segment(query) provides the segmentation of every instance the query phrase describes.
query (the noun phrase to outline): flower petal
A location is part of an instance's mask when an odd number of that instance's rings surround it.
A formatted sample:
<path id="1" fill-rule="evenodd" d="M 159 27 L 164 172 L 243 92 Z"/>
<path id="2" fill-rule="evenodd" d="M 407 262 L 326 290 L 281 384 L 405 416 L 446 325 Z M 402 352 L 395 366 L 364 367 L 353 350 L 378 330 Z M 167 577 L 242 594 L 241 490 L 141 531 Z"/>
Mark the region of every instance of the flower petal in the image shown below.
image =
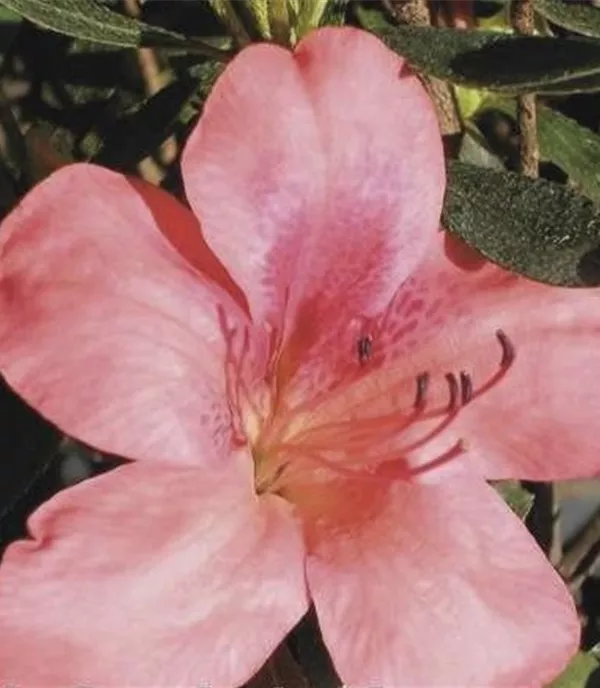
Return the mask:
<path id="1" fill-rule="evenodd" d="M 230 419 L 224 391 L 225 342 L 218 324 L 217 309 L 222 306 L 231 321 L 245 317 L 231 296 L 185 261 L 163 237 L 178 230 L 177 246 L 184 251 L 184 232 L 189 237 L 187 249 L 195 265 L 205 265 L 209 274 L 226 286 L 227 280 L 207 251 L 204 262 L 201 244 L 191 245 L 193 235 L 200 237 L 196 218 L 172 197 L 152 186 L 91 165 L 74 165 L 61 169 L 33 190 L 4 222 L 0 241 L 1 271 L 0 367 L 10 385 L 37 409 L 67 433 L 105 451 L 128 457 L 184 463 L 221 460 L 230 447 Z"/>
<path id="2" fill-rule="evenodd" d="M 317 527 L 307 564 L 307 575 L 323 636 L 339 674 L 349 685 L 418 686 L 538 686 L 555 677 L 578 647 L 579 623 L 568 591 L 518 519 L 480 478 L 462 476 L 441 484 L 427 486 L 396 481 L 384 496 L 381 490 L 372 491 L 371 497 L 376 499 L 368 519 L 344 527 Z M 356 488 L 360 503 L 367 502 L 368 483 Z"/>
<path id="3" fill-rule="evenodd" d="M 386 324 L 380 338 L 374 344 L 383 360 L 373 360 L 374 376 L 381 385 L 396 385 L 404 378 L 408 392 L 403 404 L 413 404 L 416 375 L 429 371 L 428 408 L 443 408 L 448 405 L 449 389 L 444 374 L 466 372 L 471 378 L 475 398 L 466 404 L 445 430 L 419 450 L 421 461 L 434 458 L 461 440 L 466 441 L 475 466 L 489 479 L 524 478 L 535 480 L 556 480 L 600 474 L 600 442 L 594 429 L 600 416 L 600 390 L 590 382 L 600 367 L 600 293 L 593 289 L 565 289 L 538 284 L 511 274 L 490 264 L 465 266 L 464 256 L 458 261 L 453 246 L 452 261 L 443 253 L 442 238 L 423 266 L 403 285 L 385 316 Z M 516 353 L 512 365 L 502 372 L 503 347 L 496 334 L 500 329 Z M 427 435 L 425 427 L 414 426 L 415 434 Z M 385 390 L 378 388 L 379 398 L 386 399 Z"/>
<path id="4" fill-rule="evenodd" d="M 444 171 L 441 141 L 433 108 L 417 78 L 406 72 L 404 62 L 370 34 L 352 28 L 318 30 L 300 43 L 293 55 L 274 45 L 251 46 L 227 67 L 210 96 L 201 119 L 187 144 L 182 160 L 187 196 L 200 219 L 208 241 L 248 296 L 253 318 L 281 327 L 280 313 L 286 308 L 286 340 L 291 339 L 277 379 L 308 378 L 296 383 L 310 388 L 327 369 L 340 347 L 321 346 L 345 332 L 351 321 L 376 312 L 386 304 L 399 282 L 407 276 L 421 258 L 438 225 L 444 186 Z"/>
<path id="5" fill-rule="evenodd" d="M 252 676 L 308 608 L 304 574 L 304 548 L 298 527 L 284 502 L 274 497 L 258 500 L 252 490 L 249 455 L 232 456 L 228 470 L 208 473 L 189 468 L 133 463 L 61 493 L 32 515 L 29 524 L 34 541 L 20 541 L 9 547 L 0 566 L 0 685 L 59 687 L 80 685 L 107 686 L 237 686 Z M 247 462 L 239 471 L 237 461 Z"/>

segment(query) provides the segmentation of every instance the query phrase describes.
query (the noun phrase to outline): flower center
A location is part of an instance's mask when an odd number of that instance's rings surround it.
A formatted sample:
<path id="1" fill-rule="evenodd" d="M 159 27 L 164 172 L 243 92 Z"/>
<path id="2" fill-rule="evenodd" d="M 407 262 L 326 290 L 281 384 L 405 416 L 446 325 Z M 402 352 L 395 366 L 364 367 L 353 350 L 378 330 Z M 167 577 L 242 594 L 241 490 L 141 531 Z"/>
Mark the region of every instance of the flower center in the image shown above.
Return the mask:
<path id="1" fill-rule="evenodd" d="M 361 373 L 315 399 L 310 399 L 290 409 L 278 391 L 272 350 L 262 376 L 253 376 L 252 371 L 259 368 L 250 361 L 249 331 L 237 332 L 227 326 L 223 317 L 222 324 L 228 351 L 226 366 L 227 391 L 235 440 L 249 445 L 255 464 L 255 486 L 257 493 L 283 493 L 292 484 L 323 482 L 335 475 L 348 479 L 389 481 L 391 477 L 409 477 L 435 468 L 461 455 L 468 447 L 463 437 L 436 456 L 419 466 L 412 457 L 437 438 L 454 422 L 463 407 L 487 392 L 504 377 L 515 359 L 515 348 L 502 329 L 494 334 L 501 349 L 500 363 L 493 374 L 477 386 L 467 371 L 451 372 L 433 376 L 430 371 L 415 373 L 401 364 L 370 369 L 374 343 L 371 335 L 361 336 L 356 343 L 356 357 Z M 436 393 L 431 393 L 435 383 Z"/>

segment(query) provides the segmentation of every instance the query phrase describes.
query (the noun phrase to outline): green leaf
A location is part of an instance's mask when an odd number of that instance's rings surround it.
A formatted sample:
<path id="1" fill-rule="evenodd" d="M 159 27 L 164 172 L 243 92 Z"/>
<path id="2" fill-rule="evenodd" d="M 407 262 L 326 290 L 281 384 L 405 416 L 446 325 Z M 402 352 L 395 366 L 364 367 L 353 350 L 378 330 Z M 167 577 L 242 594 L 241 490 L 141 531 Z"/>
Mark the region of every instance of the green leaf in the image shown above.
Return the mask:
<path id="1" fill-rule="evenodd" d="M 249 35 L 234 6 L 230 0 L 208 0 L 213 11 L 240 47 L 247 45 L 251 40 Z"/>
<path id="2" fill-rule="evenodd" d="M 537 116 L 539 145 L 541 158 L 552 162 L 562 169 L 576 185 L 581 192 L 600 205 L 600 136 L 561 113 L 541 104 L 538 104 Z M 513 102 L 498 98 L 493 105 L 514 118 L 516 109 Z"/>
<path id="3" fill-rule="evenodd" d="M 268 40 L 272 38 L 269 16 L 269 0 L 251 0 L 247 5 L 248 11 L 253 18 L 260 35 L 265 39 Z M 223 13 L 218 8 L 218 1 L 212 0 L 212 5 L 216 14 L 218 15 Z"/>
<path id="4" fill-rule="evenodd" d="M 185 123 L 190 117 L 185 108 L 199 95 L 204 97 L 219 72 L 217 63 L 207 63 L 201 78 L 194 69 L 193 75 L 188 75 L 171 83 L 154 95 L 132 108 L 114 123 L 108 131 L 99 132 L 95 131 L 88 134 L 80 146 L 95 163 L 117 168 L 123 168 L 138 162 L 159 146 L 174 130 L 179 123 Z"/>
<path id="5" fill-rule="evenodd" d="M 544 283 L 567 286 L 600 286 L 600 213 L 591 201 L 562 185 L 542 180 L 532 180 L 511 172 L 491 170 L 459 162 L 449 162 L 449 176 L 442 220 L 443 226 L 459 235 L 489 259 L 507 269 Z"/>
<path id="6" fill-rule="evenodd" d="M 575 2 L 572 0 L 533 0 L 534 9 L 550 21 L 558 25 L 581 34 L 593 37 L 600 37 L 600 12 L 598 8 L 590 4 L 582 2 Z"/>
<path id="7" fill-rule="evenodd" d="M 0 65 L 1 65 L 5 54 L 7 53 L 20 27 L 22 19 L 20 16 L 1 6 L 0 7 Z"/>
<path id="8" fill-rule="evenodd" d="M 533 504 L 534 496 L 528 491 L 516 480 L 508 480 L 495 483 L 494 487 L 513 512 L 518 516 L 518 518 L 524 521 L 529 513 Z"/>
<path id="9" fill-rule="evenodd" d="M 328 0 L 326 7 L 320 20 L 320 25 L 323 26 L 329 25 L 336 26 L 343 26 L 346 22 L 346 16 L 348 1 L 346 0 Z"/>
<path id="10" fill-rule="evenodd" d="M 462 139 L 458 157 L 460 161 L 492 169 L 503 170 L 504 166 L 501 160 L 487 148 L 485 139 L 479 130 L 472 125 L 468 125 Z"/>
<path id="11" fill-rule="evenodd" d="M 20 16 L 14 12 L 4 7 L 0 7 L 0 23 L 3 24 L 18 22 L 21 20 Z"/>
<path id="12" fill-rule="evenodd" d="M 541 157 L 552 162 L 560 167 L 577 185 L 582 192 L 600 205 L 600 137 L 589 129 L 551 108 L 539 105 L 538 110 L 538 133 Z"/>
<path id="13" fill-rule="evenodd" d="M 121 47 L 136 47 L 142 45 L 150 45 L 199 47 L 197 43 L 181 34 L 158 27 L 118 14 L 99 2 L 92 0 L 0 0 L 0 4 L 26 18 L 42 27 L 73 37 Z"/>
<path id="14" fill-rule="evenodd" d="M 592 654 L 583 652 L 578 652 L 572 659 L 563 673 L 550 684 L 547 688 L 584 688 L 593 683 L 588 683 L 593 676 L 597 679 L 600 672 L 600 665 L 598 661 Z"/>
<path id="15" fill-rule="evenodd" d="M 600 91 L 600 73 L 598 72 L 589 75 L 570 79 L 564 81 L 546 85 L 537 89 L 536 92 L 541 95 L 556 96 L 564 96 L 579 93 L 594 93 Z"/>
<path id="16" fill-rule="evenodd" d="M 2 130 L 4 139 L 3 144 L 0 148 L 0 156 L 6 168 L 15 180 L 23 181 L 26 177 L 27 159 L 27 152 L 22 132 L 16 118 L 13 110 L 1 92 L 0 95 L 0 126 Z"/>
<path id="17" fill-rule="evenodd" d="M 377 11 L 360 9 L 358 15 L 363 26 L 377 34 L 394 50 L 405 57 L 421 72 L 456 83 L 498 91 L 515 93 L 535 91 L 541 93 L 564 93 L 600 89 L 600 43 L 584 37 L 560 38 L 515 35 L 496 32 L 456 30 L 452 29 L 414 26 L 395 26 L 383 21 Z"/>
<path id="18" fill-rule="evenodd" d="M 27 506 L 31 509 L 35 501 L 35 489 L 47 473 L 62 438 L 61 433 L 23 402 L 4 382 L 0 380 L 0 435 L 3 439 L 3 458 L 0 468 L 0 551 L 8 541 L 25 535 L 23 525 Z"/>

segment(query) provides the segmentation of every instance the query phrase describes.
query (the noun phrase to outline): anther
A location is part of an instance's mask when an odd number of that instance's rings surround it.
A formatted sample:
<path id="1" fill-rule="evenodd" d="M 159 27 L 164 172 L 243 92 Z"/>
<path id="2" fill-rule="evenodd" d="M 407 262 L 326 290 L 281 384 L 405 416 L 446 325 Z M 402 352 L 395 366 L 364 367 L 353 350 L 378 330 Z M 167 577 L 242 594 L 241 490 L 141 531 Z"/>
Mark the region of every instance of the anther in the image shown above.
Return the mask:
<path id="1" fill-rule="evenodd" d="M 416 394 L 414 404 L 414 409 L 422 409 L 425 405 L 429 386 L 430 376 L 428 372 L 423 372 L 416 377 Z"/>
<path id="2" fill-rule="evenodd" d="M 502 356 L 500 364 L 502 368 L 508 368 L 513 363 L 516 356 L 516 352 L 513 344 L 506 334 L 499 328 L 495 333 L 495 334 L 502 348 Z"/>
<path id="3" fill-rule="evenodd" d="M 362 365 L 370 359 L 372 354 L 373 340 L 371 335 L 367 335 L 360 338 L 357 342 L 357 351 L 359 363 Z"/>
<path id="4" fill-rule="evenodd" d="M 473 386 L 471 376 L 463 371 L 460 371 L 460 382 L 461 402 L 463 405 L 468 403 L 473 397 Z"/>
<path id="5" fill-rule="evenodd" d="M 458 381 L 456 377 L 453 373 L 447 373 L 445 377 L 449 387 L 449 397 L 448 410 L 452 411 L 456 410 L 458 404 L 459 398 L 459 385 Z"/>

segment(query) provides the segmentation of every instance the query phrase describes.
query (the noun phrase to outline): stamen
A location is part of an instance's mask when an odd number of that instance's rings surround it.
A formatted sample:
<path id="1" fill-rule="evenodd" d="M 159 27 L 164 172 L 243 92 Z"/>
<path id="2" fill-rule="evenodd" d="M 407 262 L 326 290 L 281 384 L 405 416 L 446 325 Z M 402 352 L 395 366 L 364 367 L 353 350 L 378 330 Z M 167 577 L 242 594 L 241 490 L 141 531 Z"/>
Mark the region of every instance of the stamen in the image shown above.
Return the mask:
<path id="1" fill-rule="evenodd" d="M 399 410 L 384 416 L 368 418 L 347 420 L 323 424 L 315 427 L 310 427 L 286 439 L 284 444 L 276 445 L 270 451 L 282 451 L 286 448 L 307 449 L 322 451 L 330 450 L 337 446 L 343 446 L 346 453 L 352 452 L 362 457 L 366 451 L 373 447 L 374 436 L 381 442 L 394 438 L 415 420 L 415 413 L 403 414 Z"/>
<path id="2" fill-rule="evenodd" d="M 499 328 L 495 333 L 495 334 L 502 348 L 502 356 L 500 364 L 503 368 L 509 367 L 514 361 L 516 356 L 516 352 L 513 344 L 506 334 Z"/>
<path id="3" fill-rule="evenodd" d="M 418 410 L 423 409 L 427 400 L 427 394 L 429 386 L 430 376 L 429 372 L 423 372 L 416 377 L 416 386 L 417 386 L 414 404 L 414 408 Z"/>
<path id="4" fill-rule="evenodd" d="M 516 351 L 511 341 L 505 333 L 499 329 L 494 333 L 502 348 L 502 356 L 498 370 L 483 384 L 473 391 L 472 398 L 476 398 L 483 395 L 502 380 L 512 365 L 516 357 Z"/>
<path id="5" fill-rule="evenodd" d="M 396 451 L 402 455 L 406 455 L 419 449 L 437 437 L 452 424 L 460 409 L 460 407 L 457 402 L 453 408 L 448 408 L 444 410 L 443 418 L 439 423 L 423 436 L 407 445 L 397 448 Z M 458 400 L 458 383 L 456 383 L 456 396 Z M 437 413 L 432 413 L 430 417 L 434 417 L 441 414 Z M 452 376 L 456 381 L 455 376 Z"/>
<path id="6" fill-rule="evenodd" d="M 345 473 L 344 468 L 328 458 L 332 451 L 344 454 L 343 464 L 354 468 L 346 468 L 347 476 L 361 476 L 364 471 L 355 471 L 355 467 L 366 462 L 393 462 L 420 449 L 446 431 L 465 405 L 486 393 L 505 377 L 516 356 L 512 342 L 502 330 L 496 330 L 495 335 L 502 349 L 500 364 L 487 379 L 475 385 L 471 374 L 465 370 L 446 373 L 444 377 L 448 388 L 448 400 L 429 409 L 431 401 L 430 386 L 432 378 L 428 371 L 419 373 L 415 378 L 412 406 L 401 405 L 397 410 L 369 417 L 362 417 L 358 402 L 344 406 L 346 420 L 322 423 L 319 414 L 320 408 L 309 409 L 302 423 L 297 423 L 291 432 L 283 433 L 269 450 L 288 451 L 309 454 L 305 458 L 339 473 Z M 372 354 L 373 338 L 372 329 L 370 334 L 362 336 L 356 341 L 359 363 L 364 363 Z M 404 395 L 409 378 L 398 377 L 398 383 L 382 383 L 386 393 L 391 395 L 397 390 Z M 466 450 L 466 443 L 462 440 L 431 464 L 445 461 Z M 373 390 L 368 389 L 369 395 L 360 397 L 360 406 L 365 407 L 382 385 L 373 385 Z M 422 433 L 405 438 L 402 433 L 414 424 L 415 430 L 422 429 Z"/>
<path id="7" fill-rule="evenodd" d="M 249 351 L 249 335 L 248 328 L 244 326 L 242 345 L 238 360 L 238 368 L 235 389 L 236 398 L 238 406 L 241 398 L 241 393 L 245 388 L 243 380 L 242 369 L 243 362 Z"/>
<path id="8" fill-rule="evenodd" d="M 266 378 L 270 379 L 275 375 L 277 359 L 280 355 L 280 351 L 282 338 L 282 329 L 274 326 L 266 325 L 270 326 L 268 350 L 269 352 L 266 368 Z"/>
<path id="9" fill-rule="evenodd" d="M 346 467 L 343 463 L 335 461 L 331 461 L 317 452 L 286 447 L 287 454 L 297 457 L 293 460 L 282 464 L 283 468 L 276 471 L 277 479 L 269 482 L 268 486 L 269 492 L 276 492 L 283 488 L 281 477 L 288 480 L 294 481 L 298 476 L 298 471 L 303 472 L 306 468 L 306 463 L 313 464 L 316 468 L 325 469 L 336 475 L 340 476 L 347 479 L 362 479 L 377 480 L 388 484 L 389 480 L 385 480 L 373 474 L 373 470 L 363 469 L 354 470 Z M 282 470 L 288 468 L 290 470 Z M 296 472 L 294 475 L 294 468 Z"/>
<path id="10" fill-rule="evenodd" d="M 463 405 L 468 403 L 473 397 L 473 386 L 471 376 L 463 371 L 460 371 L 460 378 L 461 402 Z"/>
<path id="11" fill-rule="evenodd" d="M 419 419 L 430 419 L 442 415 L 442 420 L 433 428 L 422 437 L 396 450 L 402 455 L 406 455 L 420 448 L 441 434 L 445 429 L 449 427 L 456 417 L 459 412 L 461 407 L 459 398 L 464 394 L 454 373 L 446 373 L 445 378 L 449 387 L 449 402 L 446 408 L 442 411 L 438 410 L 434 410 Z"/>
<path id="12" fill-rule="evenodd" d="M 457 409 L 459 398 L 459 384 L 456 377 L 453 373 L 446 373 L 445 378 L 449 387 L 449 396 L 448 411 L 451 412 Z"/>
<path id="13" fill-rule="evenodd" d="M 373 340 L 372 335 L 367 335 L 360 338 L 357 342 L 357 351 L 359 363 L 362 365 L 366 363 L 370 359 L 372 354 Z"/>
<path id="14" fill-rule="evenodd" d="M 301 461 L 313 463 L 316 467 L 325 469 L 346 479 L 374 481 L 386 485 L 390 483 L 392 479 L 408 479 L 440 467 L 467 451 L 468 447 L 467 442 L 461 438 L 451 447 L 439 456 L 418 467 L 412 469 L 408 468 L 402 453 L 394 457 L 360 469 L 349 469 L 343 463 L 329 460 L 317 452 L 296 449 L 288 447 L 288 453 L 296 455 L 298 460 L 285 462 L 278 467 L 270 481 L 261 484 L 260 490 L 274 492 L 282 489 L 282 476 L 294 479 L 293 468 L 303 470 Z M 291 476 L 286 469 L 292 470 Z"/>
<path id="15" fill-rule="evenodd" d="M 277 370 L 283 349 L 284 328 L 285 318 L 289 302 L 290 291 L 289 286 L 285 288 L 283 302 L 283 311 L 280 320 L 279 325 L 271 325 L 271 329 L 269 343 L 269 355 L 266 372 L 266 378 L 274 388 L 277 386 Z"/>

